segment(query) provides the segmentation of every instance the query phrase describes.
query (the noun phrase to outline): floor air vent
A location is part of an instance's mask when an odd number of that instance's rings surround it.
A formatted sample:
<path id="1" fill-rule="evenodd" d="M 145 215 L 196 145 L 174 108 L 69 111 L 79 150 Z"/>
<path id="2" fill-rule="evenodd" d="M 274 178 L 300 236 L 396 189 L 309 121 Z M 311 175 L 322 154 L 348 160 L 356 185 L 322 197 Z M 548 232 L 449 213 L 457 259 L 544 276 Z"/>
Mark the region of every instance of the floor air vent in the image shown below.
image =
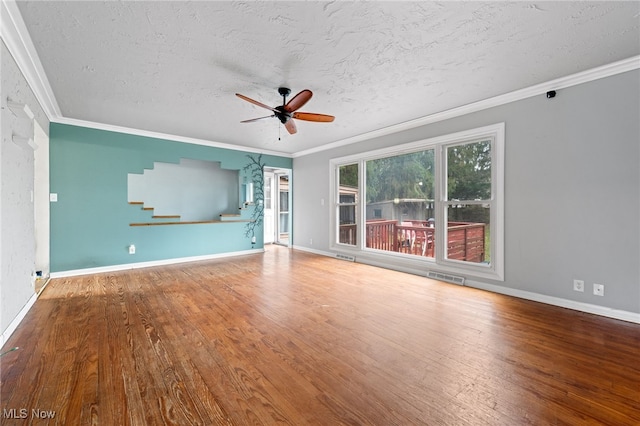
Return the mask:
<path id="1" fill-rule="evenodd" d="M 427 277 L 438 280 L 460 285 L 464 285 L 465 278 L 464 277 L 452 275 L 434 271 L 427 271 Z"/>
<path id="2" fill-rule="evenodd" d="M 336 258 L 339 259 L 348 261 L 353 262 L 355 261 L 355 257 L 353 256 L 346 255 L 342 254 L 336 254 Z"/>

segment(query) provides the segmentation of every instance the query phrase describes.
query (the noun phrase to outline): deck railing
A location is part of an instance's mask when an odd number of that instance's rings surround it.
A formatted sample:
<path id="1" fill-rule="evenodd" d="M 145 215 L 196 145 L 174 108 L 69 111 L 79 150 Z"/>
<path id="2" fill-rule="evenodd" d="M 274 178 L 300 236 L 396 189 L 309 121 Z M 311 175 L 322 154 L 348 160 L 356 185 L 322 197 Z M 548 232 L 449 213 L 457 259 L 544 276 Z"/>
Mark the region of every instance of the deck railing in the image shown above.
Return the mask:
<path id="1" fill-rule="evenodd" d="M 353 224 L 341 224 L 339 227 L 339 242 L 343 244 L 355 245 L 357 240 L 357 226 L 354 222 Z"/>
<path id="2" fill-rule="evenodd" d="M 397 246 L 398 237 L 397 235 L 396 228 L 397 222 L 392 220 L 382 220 L 378 221 L 367 221 L 365 234 L 366 238 L 366 247 L 371 248 L 389 251 L 394 251 Z"/>
<path id="3" fill-rule="evenodd" d="M 435 228 L 429 226 L 427 221 L 412 220 L 399 223 L 394 220 L 369 220 L 365 226 L 365 233 L 366 247 L 379 250 L 398 252 L 425 257 L 435 257 Z M 449 222 L 447 232 L 447 258 L 472 262 L 483 262 L 485 258 L 485 223 Z M 340 225 L 340 243 L 356 245 L 356 224 Z"/>
<path id="4" fill-rule="evenodd" d="M 479 263 L 485 261 L 485 224 L 481 223 L 449 222 L 448 230 L 447 259 L 453 259 Z"/>

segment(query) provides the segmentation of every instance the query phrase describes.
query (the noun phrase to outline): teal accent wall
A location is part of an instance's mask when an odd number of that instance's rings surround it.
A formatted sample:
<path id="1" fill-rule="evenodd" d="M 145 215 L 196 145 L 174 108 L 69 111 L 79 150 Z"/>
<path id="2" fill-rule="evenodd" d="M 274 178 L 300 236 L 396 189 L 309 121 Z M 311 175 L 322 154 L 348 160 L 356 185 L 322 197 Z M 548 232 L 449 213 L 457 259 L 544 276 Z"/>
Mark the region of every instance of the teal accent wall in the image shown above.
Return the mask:
<path id="1" fill-rule="evenodd" d="M 127 190 L 128 173 L 139 173 L 152 168 L 155 162 L 178 163 L 181 158 L 186 158 L 221 162 L 221 168 L 240 171 L 240 187 L 246 177 L 243 168 L 249 161 L 247 155 L 260 155 L 245 152 L 68 125 L 52 123 L 50 127 L 50 192 L 58 194 L 58 201 L 51 203 L 51 272 L 55 272 L 197 256 L 212 255 L 263 248 L 263 228 L 256 229 L 256 244 L 252 246 L 250 238 L 245 237 L 245 223 L 226 223 L 153 226 L 129 226 L 132 222 L 152 222 L 152 211 L 143 211 L 140 205 L 129 205 Z M 263 155 L 263 162 L 269 167 L 292 168 L 292 158 Z M 136 247 L 136 254 L 130 255 L 127 248 L 133 243 Z M 246 218 L 250 217 L 250 210 L 239 211 Z"/>

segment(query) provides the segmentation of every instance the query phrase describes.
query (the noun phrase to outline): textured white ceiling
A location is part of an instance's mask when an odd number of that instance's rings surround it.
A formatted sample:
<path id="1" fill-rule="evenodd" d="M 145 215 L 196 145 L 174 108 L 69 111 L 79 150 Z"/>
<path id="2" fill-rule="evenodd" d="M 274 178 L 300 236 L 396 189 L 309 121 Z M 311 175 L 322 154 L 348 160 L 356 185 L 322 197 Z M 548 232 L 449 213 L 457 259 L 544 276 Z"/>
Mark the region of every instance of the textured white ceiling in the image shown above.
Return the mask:
<path id="1" fill-rule="evenodd" d="M 64 117 L 286 153 L 299 152 L 537 84 L 640 54 L 640 2 L 215 2 L 136 1 L 132 2 L 22 1 L 17 4 Z M 275 118 L 242 125 L 239 121 L 270 114 L 234 96 L 238 92 L 269 105 L 281 104 L 276 88 L 289 86 L 294 94 L 303 89 L 313 90 L 314 98 L 301 110 L 336 115 L 334 123 L 312 123 L 297 121 L 298 133 L 291 137 Z"/>

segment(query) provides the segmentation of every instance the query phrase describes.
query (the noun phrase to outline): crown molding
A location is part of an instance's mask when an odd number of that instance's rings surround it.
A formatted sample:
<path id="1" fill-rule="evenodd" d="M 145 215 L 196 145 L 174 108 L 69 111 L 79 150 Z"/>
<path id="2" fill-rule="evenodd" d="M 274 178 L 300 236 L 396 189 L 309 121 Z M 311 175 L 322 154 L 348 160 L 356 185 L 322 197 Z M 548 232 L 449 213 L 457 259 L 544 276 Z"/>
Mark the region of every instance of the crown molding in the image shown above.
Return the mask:
<path id="1" fill-rule="evenodd" d="M 15 0 L 2 0 L 0 7 L 0 36 L 6 45 L 35 96 L 50 121 L 61 116 L 61 112 L 27 29 L 18 8 Z"/>
<path id="2" fill-rule="evenodd" d="M 508 93 L 458 107 L 376 130 L 314 148 L 294 153 L 291 157 L 296 158 L 372 139 L 461 116 L 475 112 L 499 106 L 542 94 L 552 90 L 558 90 L 634 70 L 640 69 L 640 55 L 591 69 Z"/>
<path id="3" fill-rule="evenodd" d="M 249 152 L 256 152 L 293 158 L 300 157 L 411 129 L 524 99 L 545 93 L 551 90 L 557 90 L 611 76 L 640 68 L 640 55 L 515 91 L 394 125 L 326 144 L 322 146 L 292 153 L 271 152 L 235 145 L 165 134 L 74 119 L 63 117 L 34 46 L 20 13 L 15 0 L 0 0 L 0 34 L 50 121 L 60 123 L 151 137 Z"/>
<path id="4" fill-rule="evenodd" d="M 175 135 L 114 125 L 76 119 L 62 117 L 51 120 L 51 122 L 55 123 L 94 129 L 145 137 L 172 141 L 191 144 L 200 145 L 237 151 L 292 158 L 292 154 L 278 151 L 265 150 L 257 148 L 212 141 Z"/>

